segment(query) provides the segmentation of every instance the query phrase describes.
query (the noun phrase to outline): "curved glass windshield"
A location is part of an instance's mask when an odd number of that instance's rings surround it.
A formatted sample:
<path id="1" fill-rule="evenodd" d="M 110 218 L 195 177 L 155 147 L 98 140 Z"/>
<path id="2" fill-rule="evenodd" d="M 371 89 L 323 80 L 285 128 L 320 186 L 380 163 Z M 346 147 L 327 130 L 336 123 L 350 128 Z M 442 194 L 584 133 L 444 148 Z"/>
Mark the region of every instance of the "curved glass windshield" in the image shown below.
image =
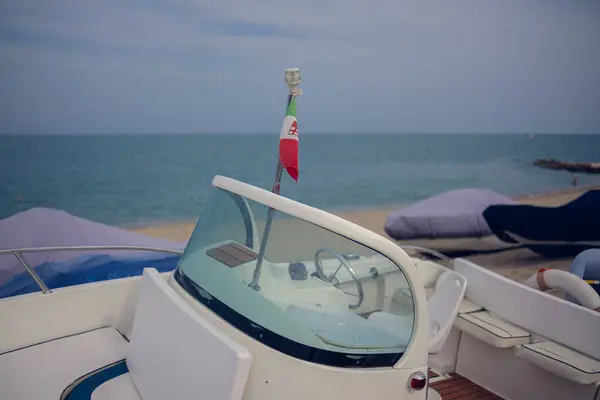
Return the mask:
<path id="1" fill-rule="evenodd" d="M 216 188 L 194 231 L 175 274 L 177 281 L 191 294 L 234 326 L 267 345 L 298 358 L 329 365 L 374 367 L 395 364 L 407 347 L 413 332 L 414 310 L 411 290 L 401 269 L 386 257 L 358 243 L 338 234 L 221 189 Z M 269 213 L 273 220 L 265 235 Z"/>

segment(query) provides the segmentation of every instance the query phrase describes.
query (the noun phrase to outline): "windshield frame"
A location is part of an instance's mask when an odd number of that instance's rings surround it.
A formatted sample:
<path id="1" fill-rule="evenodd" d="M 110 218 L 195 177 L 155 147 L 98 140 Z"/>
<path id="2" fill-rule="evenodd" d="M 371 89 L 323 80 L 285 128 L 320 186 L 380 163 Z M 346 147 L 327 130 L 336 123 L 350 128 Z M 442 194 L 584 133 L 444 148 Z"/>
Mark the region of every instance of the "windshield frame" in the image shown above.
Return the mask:
<path id="1" fill-rule="evenodd" d="M 246 200 L 252 200 L 333 233 L 381 254 L 387 257 L 404 275 L 414 298 L 414 318 L 411 337 L 404 351 L 366 353 L 345 352 L 313 347 L 306 344 L 300 343 L 262 326 L 215 297 L 197 282 L 186 275 L 179 264 L 173 275 L 175 281 L 191 296 L 231 325 L 257 341 L 273 349 L 298 359 L 327 366 L 346 368 L 370 368 L 395 366 L 419 339 L 423 330 L 419 321 L 423 318 L 417 303 L 420 295 L 414 291 L 415 286 L 410 269 L 417 268 L 405 252 L 386 239 L 350 222 L 318 209 L 304 205 L 263 190 L 228 178 L 217 176 L 213 181 L 213 186 L 226 192 L 233 198 L 242 216 L 253 213 Z M 252 247 L 256 246 L 256 227 L 245 223 L 247 240 L 252 235 Z M 388 252 L 380 248 L 390 247 L 401 257 L 390 257 Z"/>

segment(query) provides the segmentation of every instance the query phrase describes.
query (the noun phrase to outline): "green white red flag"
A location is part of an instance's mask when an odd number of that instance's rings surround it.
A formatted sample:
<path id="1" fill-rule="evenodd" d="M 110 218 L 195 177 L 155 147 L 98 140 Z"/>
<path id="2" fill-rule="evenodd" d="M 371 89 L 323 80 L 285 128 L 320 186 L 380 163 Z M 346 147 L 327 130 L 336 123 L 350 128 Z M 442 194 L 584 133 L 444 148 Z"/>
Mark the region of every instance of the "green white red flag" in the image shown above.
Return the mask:
<path id="1" fill-rule="evenodd" d="M 292 98 L 289 102 L 283 122 L 280 134 L 279 153 L 280 161 L 282 166 L 295 181 L 298 181 L 299 171 L 299 142 L 298 133 L 299 135 L 298 125 L 296 117 L 296 95 L 291 95 Z"/>

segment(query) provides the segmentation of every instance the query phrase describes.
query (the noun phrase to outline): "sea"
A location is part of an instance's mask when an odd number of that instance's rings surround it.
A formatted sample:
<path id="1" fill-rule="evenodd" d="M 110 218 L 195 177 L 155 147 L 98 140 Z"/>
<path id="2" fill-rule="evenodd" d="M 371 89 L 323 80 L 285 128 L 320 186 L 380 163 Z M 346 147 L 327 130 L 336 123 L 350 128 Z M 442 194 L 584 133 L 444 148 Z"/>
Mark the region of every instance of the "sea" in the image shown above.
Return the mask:
<path id="1" fill-rule="evenodd" d="M 34 207 L 46 207 L 64 210 L 74 215 L 112 225 L 135 227 L 197 220 L 212 191 L 211 181 L 215 175 L 224 175 L 270 190 L 274 179 L 277 160 L 278 134 L 205 134 L 99 135 L 27 135 L 0 136 L 0 219 Z M 542 169 L 532 164 L 538 158 L 593 162 L 600 162 L 600 135 L 552 134 L 330 134 L 306 133 L 300 136 L 300 168 L 298 184 L 285 175 L 282 184 L 282 195 L 327 210 L 359 209 L 406 204 L 452 189 L 463 188 L 488 188 L 505 195 L 514 196 L 569 189 L 574 175 L 567 172 Z M 579 186 L 600 184 L 600 176 L 577 174 Z"/>

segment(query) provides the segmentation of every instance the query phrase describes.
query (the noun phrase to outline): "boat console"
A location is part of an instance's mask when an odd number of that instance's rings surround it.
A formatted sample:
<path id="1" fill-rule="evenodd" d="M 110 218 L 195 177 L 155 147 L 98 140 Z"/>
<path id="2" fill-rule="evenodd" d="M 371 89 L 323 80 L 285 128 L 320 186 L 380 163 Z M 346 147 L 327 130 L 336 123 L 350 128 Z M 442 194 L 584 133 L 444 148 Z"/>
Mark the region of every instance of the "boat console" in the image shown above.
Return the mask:
<path id="1" fill-rule="evenodd" d="M 414 303 L 408 280 L 402 268 L 380 252 L 343 235 L 343 231 L 330 230 L 306 220 L 293 209 L 287 212 L 280 209 L 288 200 L 275 195 L 273 206 L 239 193 L 245 189 L 252 193 L 256 188 L 218 176 L 214 181 L 216 189 L 196 227 L 174 277 L 176 282 L 199 302 L 262 343 L 288 355 L 301 354 L 303 360 L 338 367 L 393 366 L 407 349 L 412 338 L 415 316 Z M 367 317 L 373 313 L 391 310 L 399 291 L 409 295 L 402 305 L 406 318 L 393 330 L 387 329 Z M 269 197 L 270 193 L 258 189 L 255 194 Z"/>
<path id="2" fill-rule="evenodd" d="M 381 397 L 402 398 L 398 391 L 409 394 L 409 398 L 425 398 L 425 391 L 410 387 L 410 380 L 426 372 L 429 331 L 427 300 L 419 272 L 411 258 L 400 248 L 388 240 L 336 216 L 228 178 L 217 176 L 213 181 L 214 191 L 199 220 L 170 284 L 198 313 L 251 352 L 252 364 L 245 395 L 249 398 L 270 398 L 270 390 L 286 390 L 307 397 L 342 391 L 352 398 L 371 395 L 367 380 L 380 379 Z M 377 316 L 383 314 L 398 317 L 393 324 L 382 324 Z M 275 371 L 292 369 L 295 377 L 293 381 Z M 319 387 L 302 384 L 319 380 Z M 261 379 L 270 376 L 267 388 Z"/>

